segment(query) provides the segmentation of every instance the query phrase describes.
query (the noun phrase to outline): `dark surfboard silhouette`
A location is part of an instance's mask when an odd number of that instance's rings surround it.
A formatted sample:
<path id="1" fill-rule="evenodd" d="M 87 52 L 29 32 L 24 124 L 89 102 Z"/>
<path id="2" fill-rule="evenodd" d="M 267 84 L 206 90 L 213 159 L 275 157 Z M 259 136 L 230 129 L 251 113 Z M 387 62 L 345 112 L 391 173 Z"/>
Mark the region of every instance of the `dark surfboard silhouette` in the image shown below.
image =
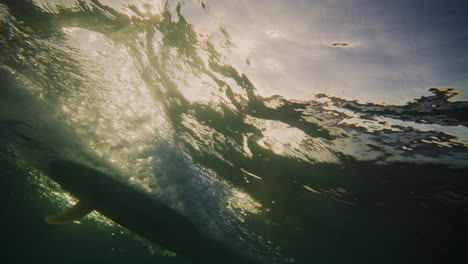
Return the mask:
<path id="1" fill-rule="evenodd" d="M 50 177 L 80 200 L 77 204 L 61 213 L 45 217 L 45 221 L 51 224 L 63 224 L 72 222 L 95 210 L 124 227 L 148 240 L 164 247 L 200 264 L 211 263 L 253 264 L 258 262 L 250 259 L 232 250 L 222 242 L 209 237 L 204 234 L 188 219 L 179 213 L 153 198 L 134 188 L 100 171 L 75 162 L 64 160 L 56 160 L 50 163 Z"/>

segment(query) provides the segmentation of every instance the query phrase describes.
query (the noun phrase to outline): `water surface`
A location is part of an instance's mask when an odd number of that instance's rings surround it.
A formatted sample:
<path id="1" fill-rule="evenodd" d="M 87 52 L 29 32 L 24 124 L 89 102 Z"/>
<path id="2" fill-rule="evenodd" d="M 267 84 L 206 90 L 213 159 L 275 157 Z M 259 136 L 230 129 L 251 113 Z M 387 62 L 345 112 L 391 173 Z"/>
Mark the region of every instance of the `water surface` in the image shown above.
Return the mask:
<path id="1" fill-rule="evenodd" d="M 47 164 L 53 159 L 67 159 L 97 168 L 132 185 L 190 219 L 200 230 L 243 254 L 257 257 L 265 263 L 397 263 L 449 262 L 466 258 L 468 203 L 467 100 L 467 5 L 462 1 L 393 1 L 387 4 L 361 0 L 345 1 L 38 1 L 1 1 L 0 6 L 0 159 L 3 178 L 2 200 L 6 201 L 8 216 L 3 218 L 8 243 L 7 255 L 15 260 L 83 258 L 92 263 L 105 261 L 151 263 L 186 263 L 190 262 L 142 239 L 96 213 L 75 224 L 57 227 L 44 224 L 41 218 L 77 201 L 47 178 Z"/>

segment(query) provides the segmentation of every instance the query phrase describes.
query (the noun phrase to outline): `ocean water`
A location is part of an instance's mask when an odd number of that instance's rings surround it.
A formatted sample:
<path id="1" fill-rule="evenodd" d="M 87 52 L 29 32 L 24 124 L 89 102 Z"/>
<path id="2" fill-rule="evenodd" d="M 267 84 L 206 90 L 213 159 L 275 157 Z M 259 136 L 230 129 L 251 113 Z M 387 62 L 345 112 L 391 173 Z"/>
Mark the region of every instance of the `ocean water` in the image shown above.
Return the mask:
<path id="1" fill-rule="evenodd" d="M 55 159 L 65 159 L 99 169 L 165 204 L 187 218 L 204 234 L 261 263 L 456 263 L 467 259 L 468 227 L 468 114 L 467 4 L 462 1 L 423 0 L 382 3 L 364 0 L 340 1 L 185 1 L 91 0 L 87 1 L 3 0 L 0 4 L 0 158 L 2 214 L 3 256 L 11 263 L 70 261 L 129 263 L 194 263 L 147 240 L 96 212 L 75 223 L 66 225 L 48 225 L 42 219 L 75 203 L 76 199 L 48 177 L 48 164 Z"/>

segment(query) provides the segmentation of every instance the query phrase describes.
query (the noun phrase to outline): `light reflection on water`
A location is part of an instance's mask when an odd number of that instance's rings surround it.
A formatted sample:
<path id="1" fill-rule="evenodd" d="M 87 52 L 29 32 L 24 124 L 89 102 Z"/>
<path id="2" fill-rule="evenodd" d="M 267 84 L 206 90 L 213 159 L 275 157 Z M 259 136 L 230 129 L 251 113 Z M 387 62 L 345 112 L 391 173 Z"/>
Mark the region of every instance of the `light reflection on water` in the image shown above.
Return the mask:
<path id="1" fill-rule="evenodd" d="M 362 219 L 375 213 L 375 234 L 399 241 L 384 228 L 391 220 L 404 222 L 398 208 L 415 207 L 409 215 L 417 220 L 426 216 L 418 210 L 456 204 L 454 212 L 464 215 L 460 208 L 466 207 L 466 184 L 459 176 L 467 166 L 467 139 L 466 102 L 454 101 L 451 89 L 432 89 L 429 96 L 426 90 L 439 84 L 464 83 L 456 78 L 456 73 L 444 75 L 412 53 L 416 44 L 406 44 L 399 38 L 388 43 L 382 40 L 402 35 L 401 26 L 389 23 L 390 15 L 384 16 L 376 25 L 353 21 L 332 21 L 319 12 L 337 17 L 344 12 L 357 12 L 356 7 L 348 9 L 329 3 L 321 5 L 299 1 L 303 9 L 315 10 L 316 17 L 296 15 L 290 24 L 285 22 L 297 9 L 275 0 L 266 10 L 260 10 L 261 4 L 189 1 L 182 4 L 176 1 L 86 1 L 79 7 L 76 2 L 35 1 L 43 10 L 33 12 L 56 15 L 37 19 L 55 26 L 49 29 L 20 22 L 22 13 L 3 14 L 2 25 L 10 34 L 0 42 L 3 49 L 1 70 L 14 77 L 21 92 L 5 90 L 5 94 L 19 97 L 22 101 L 16 105 L 6 100 L 1 101 L 0 107 L 14 115 L 0 115 L 3 139 L 2 144 L 13 145 L 31 168 L 46 195 L 64 205 L 74 202 L 73 198 L 60 191 L 41 172 L 49 161 L 57 157 L 79 161 L 120 177 L 164 202 L 188 217 L 207 233 L 261 257 L 270 263 L 287 262 L 296 257 L 301 261 L 319 251 L 323 238 L 338 243 L 334 236 L 358 237 Z M 375 21 L 378 5 L 372 5 L 362 12 L 362 16 Z M 93 214 L 94 221 L 111 224 L 102 215 Z M 349 41 L 350 45 L 336 48 L 329 44 Z M 387 4 L 393 14 L 402 8 L 395 4 Z M 406 234 L 406 226 L 396 226 L 397 231 Z M 355 102 L 349 99 L 357 99 L 385 104 Z M 438 63 L 448 63 L 439 57 L 431 57 Z M 350 220 L 350 227 L 340 222 L 341 218 Z M 467 88 L 463 84 L 456 88 L 462 92 Z M 304 246 L 317 233 L 317 239 Z M 454 28 L 451 38 L 460 32 Z M 351 28 L 355 34 L 344 33 Z"/>

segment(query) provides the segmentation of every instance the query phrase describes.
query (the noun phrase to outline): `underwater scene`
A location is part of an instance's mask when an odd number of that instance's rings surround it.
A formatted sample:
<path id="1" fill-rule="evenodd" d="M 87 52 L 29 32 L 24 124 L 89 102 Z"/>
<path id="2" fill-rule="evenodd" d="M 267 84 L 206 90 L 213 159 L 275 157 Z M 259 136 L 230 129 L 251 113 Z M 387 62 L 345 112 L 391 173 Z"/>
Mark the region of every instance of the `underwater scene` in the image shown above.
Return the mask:
<path id="1" fill-rule="evenodd" d="M 0 159 L 2 215 L 1 220 L 3 239 L 2 254 L 9 263 L 43 263 L 83 261 L 87 263 L 236 264 L 421 263 L 465 263 L 468 258 L 468 53 L 468 2 L 460 0 L 373 1 L 369 0 L 257 0 L 0 0 Z"/>

